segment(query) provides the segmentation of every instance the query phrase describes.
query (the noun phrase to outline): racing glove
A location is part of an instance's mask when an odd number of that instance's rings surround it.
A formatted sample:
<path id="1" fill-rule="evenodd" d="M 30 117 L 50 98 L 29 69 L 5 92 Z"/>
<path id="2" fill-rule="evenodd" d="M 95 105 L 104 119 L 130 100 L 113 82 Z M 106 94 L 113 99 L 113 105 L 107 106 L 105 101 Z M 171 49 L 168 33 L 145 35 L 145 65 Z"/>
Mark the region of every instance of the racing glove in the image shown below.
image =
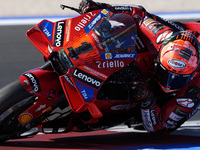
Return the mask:
<path id="1" fill-rule="evenodd" d="M 147 82 L 141 81 L 131 81 L 130 83 L 130 87 L 132 90 L 132 95 L 133 93 L 136 99 L 141 101 L 141 112 L 142 116 L 143 124 L 146 130 L 150 132 L 161 131 L 159 132 L 163 131 L 163 127 L 162 123 L 160 119 L 161 110 L 157 103 L 156 102 L 155 96 L 154 96 L 152 91 L 149 86 Z"/>
<path id="2" fill-rule="evenodd" d="M 93 0 L 82 0 L 82 1 L 79 5 L 79 9 L 82 13 L 82 14 L 92 11 L 100 9 L 111 9 L 111 6 L 109 4 L 103 3 L 94 2 Z"/>
<path id="3" fill-rule="evenodd" d="M 132 81 L 129 83 L 129 87 L 131 91 L 130 93 L 132 98 L 137 99 L 135 100 L 141 101 L 141 107 L 144 108 L 150 108 L 155 105 L 156 101 L 155 97 L 153 93 L 148 84 L 149 83 L 147 83 L 143 81 Z"/>
<path id="4" fill-rule="evenodd" d="M 129 84 L 131 91 L 132 95 L 138 100 L 143 100 L 148 98 L 152 96 L 152 93 L 148 87 L 147 83 L 146 83 L 142 81 L 131 81 Z"/>

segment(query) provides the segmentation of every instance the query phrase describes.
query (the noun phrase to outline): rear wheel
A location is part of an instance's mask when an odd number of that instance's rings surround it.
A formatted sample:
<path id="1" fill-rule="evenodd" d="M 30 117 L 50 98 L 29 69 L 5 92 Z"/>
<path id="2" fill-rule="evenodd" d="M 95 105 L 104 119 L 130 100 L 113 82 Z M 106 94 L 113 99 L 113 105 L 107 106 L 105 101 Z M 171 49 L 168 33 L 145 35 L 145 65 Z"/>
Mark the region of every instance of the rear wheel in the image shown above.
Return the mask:
<path id="1" fill-rule="evenodd" d="M 21 133 L 25 132 L 27 129 L 21 126 L 17 119 L 18 115 L 32 105 L 35 101 L 35 97 L 24 89 L 19 80 L 17 80 L 8 85 L 0 90 L 0 141 L 3 142 L 9 139 L 15 138 L 19 137 Z"/>

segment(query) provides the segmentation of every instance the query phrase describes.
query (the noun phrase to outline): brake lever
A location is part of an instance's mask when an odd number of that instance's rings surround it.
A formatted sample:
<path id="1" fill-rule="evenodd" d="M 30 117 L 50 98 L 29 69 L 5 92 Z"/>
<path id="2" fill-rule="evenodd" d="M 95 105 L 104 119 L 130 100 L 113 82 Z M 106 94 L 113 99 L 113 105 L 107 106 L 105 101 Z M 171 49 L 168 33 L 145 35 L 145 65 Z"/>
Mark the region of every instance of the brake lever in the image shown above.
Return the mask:
<path id="1" fill-rule="evenodd" d="M 73 10 L 80 14 L 82 14 L 82 13 L 79 9 L 72 7 L 61 4 L 60 6 L 63 11 L 66 7 L 67 8 Z"/>

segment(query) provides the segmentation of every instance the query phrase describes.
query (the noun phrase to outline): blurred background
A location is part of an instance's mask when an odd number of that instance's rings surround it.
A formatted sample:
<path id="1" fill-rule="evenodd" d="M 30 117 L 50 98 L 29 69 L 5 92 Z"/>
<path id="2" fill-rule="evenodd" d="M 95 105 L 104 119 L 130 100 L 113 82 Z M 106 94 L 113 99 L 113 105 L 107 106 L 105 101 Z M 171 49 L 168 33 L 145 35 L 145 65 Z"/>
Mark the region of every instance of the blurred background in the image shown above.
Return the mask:
<path id="1" fill-rule="evenodd" d="M 71 15 L 76 14 L 75 12 L 70 10 L 66 10 L 64 11 L 59 8 L 60 4 L 64 4 L 78 8 L 79 4 L 81 0 L 0 0 L 0 17 L 14 17 L 18 16 L 22 17 L 31 16 L 50 16 L 67 15 Z M 145 7 L 148 11 L 153 13 L 170 12 L 192 12 L 199 11 L 200 13 L 200 0 L 97 0 L 95 1 L 102 2 L 106 2 L 112 4 L 132 4 L 141 5 Z"/>

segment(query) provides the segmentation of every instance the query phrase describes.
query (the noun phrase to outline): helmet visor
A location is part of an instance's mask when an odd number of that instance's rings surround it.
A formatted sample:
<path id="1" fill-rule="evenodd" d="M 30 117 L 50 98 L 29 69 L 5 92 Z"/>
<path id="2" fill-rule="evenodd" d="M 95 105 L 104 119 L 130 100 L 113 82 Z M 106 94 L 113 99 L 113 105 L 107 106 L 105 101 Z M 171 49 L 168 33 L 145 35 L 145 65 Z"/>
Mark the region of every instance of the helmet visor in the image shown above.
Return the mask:
<path id="1" fill-rule="evenodd" d="M 185 75 L 173 73 L 168 70 L 159 63 L 157 63 L 156 68 L 156 72 L 158 79 L 158 80 L 162 86 L 163 86 L 165 90 L 174 90 L 179 89 L 183 87 L 189 82 L 190 82 L 194 74 L 194 73 L 187 75 Z"/>

